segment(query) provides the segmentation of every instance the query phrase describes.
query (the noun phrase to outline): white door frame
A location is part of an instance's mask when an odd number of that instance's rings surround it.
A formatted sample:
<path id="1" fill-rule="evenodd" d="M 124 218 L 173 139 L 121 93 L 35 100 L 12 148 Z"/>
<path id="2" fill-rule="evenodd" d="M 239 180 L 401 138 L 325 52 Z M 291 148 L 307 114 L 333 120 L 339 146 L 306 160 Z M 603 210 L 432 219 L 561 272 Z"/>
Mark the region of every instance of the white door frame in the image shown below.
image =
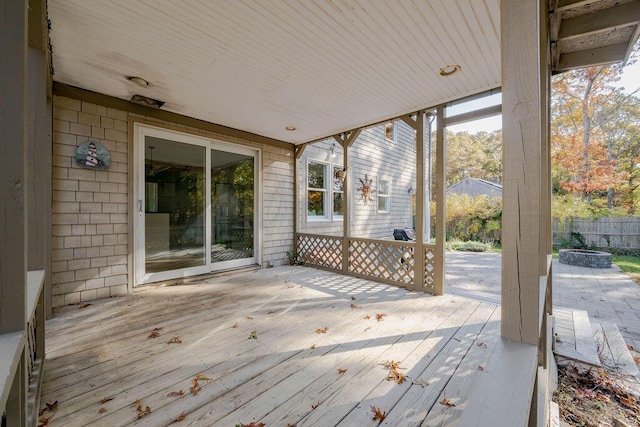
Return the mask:
<path id="1" fill-rule="evenodd" d="M 259 148 L 249 147 L 186 133 L 140 123 L 134 123 L 134 138 L 133 161 L 134 166 L 133 211 L 133 253 L 134 287 L 143 284 L 185 277 L 260 263 L 261 255 L 262 233 L 261 194 L 261 152 Z M 145 273 L 145 217 L 144 198 L 145 170 L 144 166 L 145 154 L 145 139 L 148 136 L 205 147 L 205 265 L 154 273 Z M 211 149 L 253 156 L 254 162 L 254 257 L 243 259 L 211 263 L 211 232 L 212 228 L 211 205 Z"/>

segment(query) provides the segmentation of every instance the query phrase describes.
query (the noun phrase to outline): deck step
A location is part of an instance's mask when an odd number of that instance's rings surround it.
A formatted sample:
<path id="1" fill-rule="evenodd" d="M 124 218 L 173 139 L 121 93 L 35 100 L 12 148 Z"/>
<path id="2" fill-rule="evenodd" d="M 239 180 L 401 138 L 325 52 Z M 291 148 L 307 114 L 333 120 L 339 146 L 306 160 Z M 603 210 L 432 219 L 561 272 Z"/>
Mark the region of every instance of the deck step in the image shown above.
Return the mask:
<path id="1" fill-rule="evenodd" d="M 596 343 L 601 362 L 603 366 L 614 369 L 623 374 L 633 376 L 638 376 L 639 371 L 627 346 L 616 324 L 608 322 L 601 322 L 599 321 L 592 324 L 593 337 Z"/>
<path id="2" fill-rule="evenodd" d="M 559 407 L 557 403 L 552 401 L 551 403 L 550 401 L 548 426 L 551 427 L 560 427 L 560 422 Z"/>
<path id="3" fill-rule="evenodd" d="M 555 339 L 554 348 L 555 353 L 560 356 L 572 359 L 595 366 L 601 366 L 598 350 L 594 338 L 590 320 L 587 312 L 583 310 L 578 310 L 560 307 L 554 307 L 555 331 L 556 335 Z"/>

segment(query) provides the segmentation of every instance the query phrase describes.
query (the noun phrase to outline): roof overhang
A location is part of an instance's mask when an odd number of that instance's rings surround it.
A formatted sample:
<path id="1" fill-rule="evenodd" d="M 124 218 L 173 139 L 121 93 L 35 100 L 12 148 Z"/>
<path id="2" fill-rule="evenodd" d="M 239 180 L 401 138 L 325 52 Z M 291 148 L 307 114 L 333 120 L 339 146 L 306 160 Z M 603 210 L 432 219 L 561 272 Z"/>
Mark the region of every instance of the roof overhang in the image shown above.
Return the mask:
<path id="1" fill-rule="evenodd" d="M 500 0 L 373 1 L 355 0 L 332 1 L 254 2 L 215 0 L 204 2 L 192 0 L 174 1 L 112 0 L 108 2 L 79 0 L 52 0 L 48 1 L 55 82 L 129 101 L 136 95 L 163 102 L 162 110 L 281 141 L 299 144 L 376 123 L 501 86 L 500 33 Z M 556 32 L 554 70 L 623 60 L 638 37 L 637 10 L 640 0 L 593 1 L 551 0 Z"/>

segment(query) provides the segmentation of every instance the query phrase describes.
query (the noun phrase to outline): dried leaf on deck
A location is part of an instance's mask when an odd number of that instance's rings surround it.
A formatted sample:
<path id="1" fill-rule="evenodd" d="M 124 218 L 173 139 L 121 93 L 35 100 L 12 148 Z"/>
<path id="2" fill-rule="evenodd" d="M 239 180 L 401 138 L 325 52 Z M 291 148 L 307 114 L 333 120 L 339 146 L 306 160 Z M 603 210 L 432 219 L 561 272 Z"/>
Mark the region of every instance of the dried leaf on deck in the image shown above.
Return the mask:
<path id="1" fill-rule="evenodd" d="M 203 374 L 197 374 L 196 379 L 199 380 L 210 381 L 211 379 L 211 378 Z"/>
<path id="2" fill-rule="evenodd" d="M 179 336 L 175 336 L 168 341 L 168 344 L 181 344 L 182 342 L 182 341 Z"/>
<path id="3" fill-rule="evenodd" d="M 338 369 L 338 373 L 341 375 L 344 375 L 347 371 L 347 369 Z"/>
<path id="4" fill-rule="evenodd" d="M 167 397 L 176 397 L 185 395 L 183 390 L 178 390 L 180 391 L 174 391 L 167 394 Z"/>
<path id="5" fill-rule="evenodd" d="M 477 344 L 477 346 L 483 348 L 487 348 L 487 345 L 483 342 L 481 342 Z"/>
<path id="6" fill-rule="evenodd" d="M 310 347 L 310 349 L 315 349 L 316 347 L 315 343 L 314 345 L 313 343 Z"/>
<path id="7" fill-rule="evenodd" d="M 376 319 L 378 322 L 383 320 L 387 315 L 384 313 L 377 313 L 376 315 Z"/>
<path id="8" fill-rule="evenodd" d="M 46 408 L 50 411 L 56 411 L 58 407 L 58 402 L 57 400 L 52 403 L 47 402 L 46 404 L 45 402 Z"/>
<path id="9" fill-rule="evenodd" d="M 640 357 L 638 356 L 633 356 L 633 359 L 636 364 L 639 364 L 640 362 Z"/>
<path id="10" fill-rule="evenodd" d="M 265 424 L 261 422 L 257 424 L 254 422 L 249 423 L 251 424 L 236 424 L 235 427 L 265 427 Z"/>
<path id="11" fill-rule="evenodd" d="M 106 397 L 101 400 L 100 403 L 103 404 L 104 404 L 115 399 L 115 397 L 111 396 L 110 397 Z"/>
<path id="12" fill-rule="evenodd" d="M 186 417 L 186 415 L 184 411 L 173 421 L 178 422 L 180 422 L 184 420 Z"/>
<path id="13" fill-rule="evenodd" d="M 86 304 L 82 304 L 84 305 L 79 306 L 79 309 L 83 309 L 88 307 L 92 305 L 93 304 L 88 303 Z"/>
<path id="14" fill-rule="evenodd" d="M 190 387 L 190 391 L 192 395 L 197 395 L 201 389 L 199 385 L 198 380 L 197 378 L 194 378 L 192 387 Z"/>
<path id="15" fill-rule="evenodd" d="M 248 339 L 257 339 L 258 337 L 257 331 L 253 330 L 255 331 L 252 331 L 249 335 Z"/>
<path id="16" fill-rule="evenodd" d="M 329 328 L 325 326 L 324 328 L 320 328 L 316 329 L 315 333 L 316 332 L 318 334 L 323 334 L 327 333 L 328 329 Z"/>
<path id="17" fill-rule="evenodd" d="M 455 407 L 456 405 L 451 402 L 446 398 L 443 398 L 443 400 L 439 402 L 441 404 L 450 407 Z"/>
<path id="18" fill-rule="evenodd" d="M 370 315 L 366 315 L 362 318 L 366 320 L 372 319 L 371 318 L 371 316 Z"/>
<path id="19" fill-rule="evenodd" d="M 154 330 L 154 331 L 151 332 L 148 336 L 148 338 L 156 338 L 160 336 L 159 332 Z"/>
<path id="20" fill-rule="evenodd" d="M 230 327 L 233 328 L 238 328 L 238 323 L 237 322 L 235 323 Z"/>
<path id="21" fill-rule="evenodd" d="M 350 305 L 351 309 L 356 309 L 361 308 L 361 307 L 353 303 L 351 304 Z"/>
<path id="22" fill-rule="evenodd" d="M 108 410 L 104 407 L 101 407 L 98 412 L 101 414 L 105 413 Z"/>
<path id="23" fill-rule="evenodd" d="M 351 295 L 351 300 L 354 300 L 355 302 L 356 298 L 357 297 L 352 296 Z"/>
<path id="24" fill-rule="evenodd" d="M 54 414 L 49 417 L 44 417 L 39 419 L 38 427 L 43 427 L 48 425 L 48 424 L 54 416 L 56 414 Z"/>
<path id="25" fill-rule="evenodd" d="M 382 423 L 386 417 L 386 411 L 381 411 L 378 407 L 372 406 L 371 407 L 371 412 L 373 412 L 375 416 L 371 419 L 374 421 L 378 421 L 378 424 Z"/>
<path id="26" fill-rule="evenodd" d="M 312 404 L 311 407 L 312 405 L 312 410 L 315 410 L 320 404 L 319 400 L 316 404 Z"/>
<path id="27" fill-rule="evenodd" d="M 480 371 L 484 371 L 484 368 L 483 367 L 479 365 L 477 369 Z"/>
<path id="28" fill-rule="evenodd" d="M 244 318 L 249 320 L 253 320 L 253 317 L 248 316 L 244 316 Z"/>
<path id="29" fill-rule="evenodd" d="M 151 409 L 149 406 L 143 407 L 143 403 L 141 399 L 137 399 L 135 402 L 138 415 L 138 419 L 139 419 L 151 413 Z"/>

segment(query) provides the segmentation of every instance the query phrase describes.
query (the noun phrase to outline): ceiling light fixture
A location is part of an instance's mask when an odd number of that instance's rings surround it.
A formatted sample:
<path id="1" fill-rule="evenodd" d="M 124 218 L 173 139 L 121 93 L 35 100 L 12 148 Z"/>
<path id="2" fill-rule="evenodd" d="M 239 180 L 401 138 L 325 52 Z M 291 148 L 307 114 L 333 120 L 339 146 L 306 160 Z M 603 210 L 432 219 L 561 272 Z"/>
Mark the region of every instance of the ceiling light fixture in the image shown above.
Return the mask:
<path id="1" fill-rule="evenodd" d="M 295 128 L 297 127 L 293 126 L 289 125 L 291 126 L 287 126 L 286 125 L 285 130 L 290 131 L 294 131 L 297 129 Z"/>
<path id="2" fill-rule="evenodd" d="M 333 144 L 329 149 L 328 151 L 331 158 L 334 159 L 338 156 L 337 155 L 335 151 L 336 145 L 334 142 Z"/>
<path id="3" fill-rule="evenodd" d="M 128 80 L 133 83 L 134 83 L 139 86 L 144 87 L 145 87 L 149 86 L 149 82 L 146 80 L 140 77 L 134 76 L 131 76 L 127 77 L 127 81 Z"/>
<path id="4" fill-rule="evenodd" d="M 137 94 L 132 96 L 131 101 L 141 105 L 158 109 L 162 107 L 163 106 L 165 102 L 140 95 Z"/>
<path id="5" fill-rule="evenodd" d="M 441 68 L 440 68 L 439 72 L 440 76 L 447 77 L 452 75 L 456 73 L 461 70 L 461 69 L 460 65 L 454 64 L 452 65 L 447 65 Z"/>

